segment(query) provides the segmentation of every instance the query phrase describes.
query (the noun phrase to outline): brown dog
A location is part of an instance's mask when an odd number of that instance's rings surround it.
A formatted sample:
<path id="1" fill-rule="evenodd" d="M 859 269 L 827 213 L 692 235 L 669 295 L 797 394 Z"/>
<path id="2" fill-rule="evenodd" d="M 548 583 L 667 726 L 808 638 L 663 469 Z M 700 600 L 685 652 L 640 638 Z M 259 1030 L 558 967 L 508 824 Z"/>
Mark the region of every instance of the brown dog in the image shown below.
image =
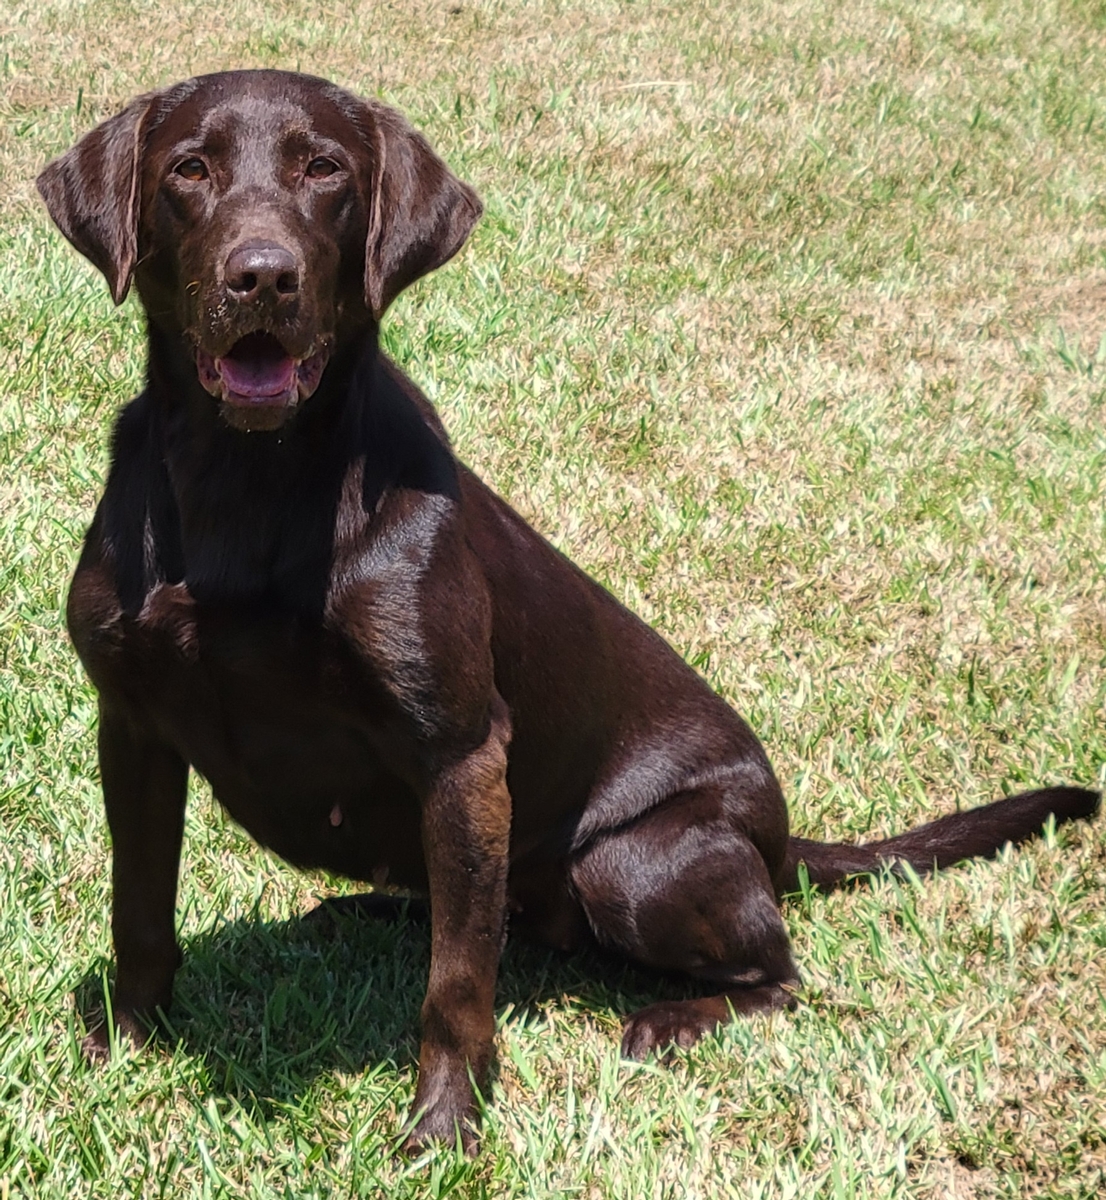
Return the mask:
<path id="1" fill-rule="evenodd" d="M 109 479 L 69 592 L 69 630 L 100 697 L 99 756 L 114 853 L 115 1020 L 138 1042 L 169 1001 L 179 957 L 173 918 L 188 769 L 196 767 L 237 822 L 289 861 L 430 896 L 433 937 L 411 1147 L 445 1137 L 475 1145 L 473 1080 L 483 1084 L 493 1047 L 495 980 L 506 920 L 559 948 L 595 940 L 648 966 L 683 972 L 711 986 L 707 998 L 651 1005 L 627 1019 L 622 1050 L 632 1057 L 697 1038 L 736 1014 L 790 1007 L 797 976 L 777 898 L 797 886 L 799 862 L 821 887 L 889 863 L 927 870 L 1033 836 L 1052 813 L 1060 821 L 1094 812 L 1097 794 L 1068 787 L 1026 793 L 863 848 L 790 839 L 782 792 L 756 736 L 658 636 L 552 548 L 455 459 L 429 403 L 378 349 L 378 321 L 402 288 L 455 255 L 480 214 L 480 203 L 397 113 L 312 77 L 260 70 L 205 76 L 138 99 L 45 169 L 37 184 L 66 237 L 105 274 L 117 303 L 134 280 L 149 320 L 148 387 L 118 418 Z M 85 1041 L 91 1057 L 107 1050 L 102 1029 Z"/>

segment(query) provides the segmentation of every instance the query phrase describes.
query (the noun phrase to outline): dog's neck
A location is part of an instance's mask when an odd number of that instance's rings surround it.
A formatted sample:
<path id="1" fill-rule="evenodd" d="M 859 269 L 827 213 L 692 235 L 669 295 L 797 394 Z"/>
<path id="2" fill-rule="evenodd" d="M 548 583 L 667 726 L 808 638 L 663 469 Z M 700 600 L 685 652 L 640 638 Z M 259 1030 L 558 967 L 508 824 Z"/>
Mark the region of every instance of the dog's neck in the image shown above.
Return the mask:
<path id="1" fill-rule="evenodd" d="M 337 506 L 351 503 L 345 483 L 352 468 L 359 472 L 361 504 L 348 518 L 368 522 L 387 491 L 397 486 L 452 494 L 457 478 L 449 448 L 410 395 L 395 383 L 396 375 L 379 352 L 376 327 L 340 347 L 327 367 L 318 389 L 280 430 L 252 434 L 233 429 L 220 417 L 217 402 L 201 388 L 188 342 L 150 326 L 148 386 L 143 402 L 150 406 L 151 438 L 147 471 L 163 481 L 149 493 L 147 526 L 143 533 L 143 594 L 155 581 L 186 582 L 197 601 L 219 604 L 271 602 L 279 606 L 321 612 L 328 584 Z"/>

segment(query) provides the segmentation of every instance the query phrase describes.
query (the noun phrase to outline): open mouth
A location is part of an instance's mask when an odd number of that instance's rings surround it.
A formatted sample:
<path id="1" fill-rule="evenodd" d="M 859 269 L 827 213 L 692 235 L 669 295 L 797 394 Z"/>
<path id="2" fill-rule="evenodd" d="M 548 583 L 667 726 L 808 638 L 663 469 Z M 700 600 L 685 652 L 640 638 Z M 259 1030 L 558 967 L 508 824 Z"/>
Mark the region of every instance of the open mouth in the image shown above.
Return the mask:
<path id="1" fill-rule="evenodd" d="M 265 331 L 256 331 L 237 340 L 224 355 L 217 357 L 197 349 L 196 357 L 199 380 L 206 391 L 222 400 L 225 414 L 232 424 L 253 427 L 262 427 L 282 418 L 317 389 L 328 355 L 324 348 L 302 358 L 292 357 L 277 338 Z"/>

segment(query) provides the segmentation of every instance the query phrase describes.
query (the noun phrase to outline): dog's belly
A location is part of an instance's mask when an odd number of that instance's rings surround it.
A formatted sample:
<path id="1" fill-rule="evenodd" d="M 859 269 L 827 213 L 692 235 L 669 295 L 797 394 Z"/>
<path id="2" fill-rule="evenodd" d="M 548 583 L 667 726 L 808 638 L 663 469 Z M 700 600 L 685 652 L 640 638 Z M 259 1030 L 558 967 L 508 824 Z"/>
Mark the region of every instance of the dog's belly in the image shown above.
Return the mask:
<path id="1" fill-rule="evenodd" d="M 178 725 L 181 744 L 195 768 L 210 781 L 214 795 L 229 813 L 258 842 L 300 868 L 321 868 L 361 880 L 422 891 L 425 883 L 417 802 L 404 785 L 383 767 L 359 731 L 331 716 L 320 716 L 299 708 L 291 718 L 268 711 L 234 717 L 218 728 L 193 720 Z"/>

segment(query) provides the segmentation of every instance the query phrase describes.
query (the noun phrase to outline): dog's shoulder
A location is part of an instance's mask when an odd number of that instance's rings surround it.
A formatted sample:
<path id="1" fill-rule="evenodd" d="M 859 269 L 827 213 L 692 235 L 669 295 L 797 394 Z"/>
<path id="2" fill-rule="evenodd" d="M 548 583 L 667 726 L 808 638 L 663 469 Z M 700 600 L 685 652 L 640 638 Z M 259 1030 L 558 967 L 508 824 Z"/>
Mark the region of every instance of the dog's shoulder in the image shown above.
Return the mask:
<path id="1" fill-rule="evenodd" d="M 456 556 L 464 540 L 462 468 L 455 458 L 443 423 L 431 403 L 395 363 L 380 354 L 361 400 L 359 439 L 344 468 L 345 478 L 335 520 L 334 575 L 343 591 L 359 581 L 419 582 L 419 591 L 426 590 L 429 567 L 444 555 Z"/>

